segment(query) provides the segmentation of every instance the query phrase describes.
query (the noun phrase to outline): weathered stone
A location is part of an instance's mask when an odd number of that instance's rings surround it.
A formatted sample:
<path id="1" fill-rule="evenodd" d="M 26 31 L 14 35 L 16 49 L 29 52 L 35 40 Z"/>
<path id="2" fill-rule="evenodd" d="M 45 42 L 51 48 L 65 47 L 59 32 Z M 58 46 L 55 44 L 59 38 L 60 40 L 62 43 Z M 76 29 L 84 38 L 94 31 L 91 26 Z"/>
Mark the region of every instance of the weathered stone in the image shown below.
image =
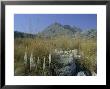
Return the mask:
<path id="1" fill-rule="evenodd" d="M 81 71 L 77 73 L 77 76 L 85 76 L 87 75 L 83 72 L 85 71 Z"/>
<path id="2" fill-rule="evenodd" d="M 68 51 L 61 52 L 57 50 L 55 51 L 58 53 L 54 54 L 54 59 L 55 57 L 54 61 L 56 61 L 53 63 L 56 63 L 54 69 L 55 74 L 58 76 L 70 76 L 75 75 L 76 71 L 76 67 L 75 60 L 73 56 L 73 52 L 71 51 L 72 50 Z M 62 53 L 63 53 L 63 54 L 62 55 Z"/>

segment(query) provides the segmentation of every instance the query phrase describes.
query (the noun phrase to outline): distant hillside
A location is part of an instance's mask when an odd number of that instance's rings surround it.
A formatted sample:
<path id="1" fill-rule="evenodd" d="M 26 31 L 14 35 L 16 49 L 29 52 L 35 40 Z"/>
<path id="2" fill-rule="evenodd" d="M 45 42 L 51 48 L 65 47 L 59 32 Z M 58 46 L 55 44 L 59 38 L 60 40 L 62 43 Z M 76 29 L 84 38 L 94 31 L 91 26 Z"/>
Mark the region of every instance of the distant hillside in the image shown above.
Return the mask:
<path id="1" fill-rule="evenodd" d="M 91 38 L 96 38 L 97 36 L 97 30 L 96 29 L 92 29 L 87 31 L 87 36 L 89 36 Z"/>
<path id="2" fill-rule="evenodd" d="M 94 39 L 95 38 L 96 40 L 97 36 L 97 30 L 95 29 L 91 29 L 87 30 L 83 32 L 83 36 L 87 38 L 93 38 Z"/>
<path id="3" fill-rule="evenodd" d="M 62 25 L 59 23 L 53 23 L 53 24 L 44 29 L 41 33 L 38 34 L 38 35 L 46 37 L 54 37 L 64 35 L 72 36 L 77 32 L 81 32 L 81 29 L 76 27 L 72 27 L 69 25 Z"/>
<path id="4" fill-rule="evenodd" d="M 81 37 L 92 38 L 97 38 L 97 30 L 95 29 L 83 30 L 80 28 L 74 26 L 66 25 L 62 25 L 59 23 L 55 23 L 57 22 L 54 23 L 47 27 L 41 32 L 35 35 L 33 34 L 26 33 L 15 31 L 14 33 L 14 37 L 17 38 L 28 38 L 41 37 L 45 37 L 43 38 L 47 37 L 46 38 L 52 37 L 63 36 L 75 37 L 73 36 L 80 35 Z"/>
<path id="5" fill-rule="evenodd" d="M 18 31 L 14 31 L 14 38 L 33 38 L 37 35 L 26 33 L 20 32 Z"/>

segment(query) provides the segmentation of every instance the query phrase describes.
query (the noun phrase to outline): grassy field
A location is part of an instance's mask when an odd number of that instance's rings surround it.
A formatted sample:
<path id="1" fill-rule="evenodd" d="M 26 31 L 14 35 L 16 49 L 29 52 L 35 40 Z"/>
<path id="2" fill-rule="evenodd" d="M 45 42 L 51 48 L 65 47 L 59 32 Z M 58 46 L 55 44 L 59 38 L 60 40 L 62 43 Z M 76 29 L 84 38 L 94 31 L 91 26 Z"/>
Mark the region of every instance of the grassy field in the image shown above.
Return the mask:
<path id="1" fill-rule="evenodd" d="M 27 53 L 28 58 L 30 57 L 31 53 L 32 53 L 35 58 L 34 60 L 37 62 L 37 58 L 39 57 L 41 62 L 40 61 L 39 67 L 37 71 L 32 71 L 32 75 L 42 75 L 42 65 L 41 65 L 43 62 L 43 57 L 46 57 L 46 68 L 47 66 L 46 74 L 48 75 L 49 72 L 48 67 L 48 57 L 49 53 L 51 53 L 56 49 L 69 50 L 78 49 L 80 55 L 81 55 L 82 58 L 83 59 L 78 61 L 82 67 L 84 67 L 91 71 L 93 71 L 97 72 L 97 58 L 96 60 L 97 54 L 97 46 L 96 39 L 90 39 L 78 37 L 73 38 L 65 36 L 60 36 L 62 37 L 50 38 L 38 38 L 40 37 L 34 38 L 16 38 L 14 41 L 14 71 L 15 75 L 25 75 L 24 70 L 25 72 L 24 63 L 23 65 L 24 61 L 24 56 L 26 51 Z"/>

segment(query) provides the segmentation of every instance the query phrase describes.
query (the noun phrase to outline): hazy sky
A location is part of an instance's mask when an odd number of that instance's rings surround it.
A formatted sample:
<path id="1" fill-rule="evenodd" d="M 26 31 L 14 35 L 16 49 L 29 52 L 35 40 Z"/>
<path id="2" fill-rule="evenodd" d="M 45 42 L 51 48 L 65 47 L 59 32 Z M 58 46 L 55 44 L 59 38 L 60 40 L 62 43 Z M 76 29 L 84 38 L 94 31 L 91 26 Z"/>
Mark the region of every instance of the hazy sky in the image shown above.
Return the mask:
<path id="1" fill-rule="evenodd" d="M 86 30 L 94 28 L 97 28 L 97 15 L 95 14 L 15 14 L 14 17 L 14 30 L 17 31 L 29 33 L 36 33 L 43 30 L 43 29 L 52 24 L 55 22 L 57 22 L 63 25 L 68 25 L 80 27 L 81 29 Z"/>

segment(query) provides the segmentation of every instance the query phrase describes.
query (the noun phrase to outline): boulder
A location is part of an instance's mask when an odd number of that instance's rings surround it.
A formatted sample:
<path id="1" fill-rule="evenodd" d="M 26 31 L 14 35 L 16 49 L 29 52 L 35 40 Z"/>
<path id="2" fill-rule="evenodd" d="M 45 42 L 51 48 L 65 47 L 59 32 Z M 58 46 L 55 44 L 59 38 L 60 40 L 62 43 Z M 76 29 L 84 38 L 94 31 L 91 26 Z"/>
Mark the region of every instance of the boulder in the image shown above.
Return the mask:
<path id="1" fill-rule="evenodd" d="M 77 76 L 85 76 L 87 75 L 83 72 L 85 71 L 81 71 L 77 73 Z"/>

